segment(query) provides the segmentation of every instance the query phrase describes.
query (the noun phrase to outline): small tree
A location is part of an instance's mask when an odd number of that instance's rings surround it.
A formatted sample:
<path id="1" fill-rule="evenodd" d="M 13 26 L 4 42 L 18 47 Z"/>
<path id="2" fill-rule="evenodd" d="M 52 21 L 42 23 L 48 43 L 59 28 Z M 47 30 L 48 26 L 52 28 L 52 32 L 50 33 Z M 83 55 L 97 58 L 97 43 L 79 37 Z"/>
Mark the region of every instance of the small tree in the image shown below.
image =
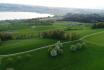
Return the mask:
<path id="1" fill-rule="evenodd" d="M 59 40 L 54 46 L 54 47 L 49 48 L 50 55 L 53 56 L 57 56 L 58 54 L 62 54 L 63 52 L 63 48 L 62 50 L 63 46 L 62 44 Z"/>
<path id="2" fill-rule="evenodd" d="M 71 51 L 77 51 L 77 49 L 76 45 L 71 45 L 70 48 Z"/>
<path id="3" fill-rule="evenodd" d="M 70 46 L 70 50 L 72 51 L 76 51 L 80 50 L 86 46 L 86 43 L 82 41 L 78 41 L 74 43 Z"/>
<path id="4" fill-rule="evenodd" d="M 53 49 L 50 51 L 50 55 L 53 56 L 57 56 L 58 55 L 57 50 Z"/>

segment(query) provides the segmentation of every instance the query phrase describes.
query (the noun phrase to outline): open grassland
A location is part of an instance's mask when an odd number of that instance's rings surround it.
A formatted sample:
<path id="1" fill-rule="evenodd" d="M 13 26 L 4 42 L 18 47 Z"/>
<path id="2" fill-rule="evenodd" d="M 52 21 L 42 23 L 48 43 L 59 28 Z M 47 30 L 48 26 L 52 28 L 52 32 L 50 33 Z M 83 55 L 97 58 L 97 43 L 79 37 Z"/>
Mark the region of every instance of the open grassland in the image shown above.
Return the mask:
<path id="1" fill-rule="evenodd" d="M 1 56 L 3 54 L 8 54 L 21 52 L 26 51 L 37 48 L 41 47 L 55 43 L 55 41 L 50 39 L 43 39 L 39 38 L 41 39 L 38 38 L 36 39 L 31 39 L 17 40 L 12 40 L 4 42 L 2 44 L 0 47 L 0 52 Z"/>
<path id="2" fill-rule="evenodd" d="M 100 44 L 99 43 L 101 42 L 99 42 L 95 43 L 99 45 L 96 45 L 92 43 L 88 43 L 86 49 L 82 50 L 83 51 L 71 52 L 69 48 L 70 48 L 70 44 L 64 44 L 64 51 L 63 55 L 60 55 L 56 57 L 52 57 L 47 54 L 47 49 L 38 50 L 37 52 L 36 52 L 27 53 L 31 55 L 31 57 L 29 58 L 24 60 L 21 56 L 21 58 L 20 62 L 18 62 L 12 65 L 16 70 L 34 70 L 32 69 L 41 70 L 49 70 L 47 69 L 54 70 L 70 70 L 68 69 L 73 70 L 90 70 L 94 69 L 95 70 L 100 70 L 98 69 L 103 70 L 104 68 L 103 64 L 104 62 L 104 47 L 100 46 Z M 93 40 L 93 36 L 91 37 L 92 39 L 87 39 L 85 40 L 91 41 Z M 15 57 L 12 57 L 14 60 L 16 56 L 13 56 Z M 98 34 L 99 35 L 94 35 L 96 36 L 100 35 Z M 98 40 L 100 40 L 99 37 Z M 101 40 L 104 41 L 104 39 Z M 19 55 L 22 56 L 24 55 Z M 103 32 L 102 34 L 104 34 Z"/>
<path id="3" fill-rule="evenodd" d="M 97 34 L 93 36 L 87 38 L 88 42 L 96 45 L 104 47 L 104 36 L 103 38 L 104 34 L 104 31 L 103 33 Z"/>
<path id="4" fill-rule="evenodd" d="M 97 34 L 87 38 L 84 40 L 88 43 L 87 44 L 86 48 L 80 51 L 72 52 L 70 50 L 70 43 L 65 44 L 62 46 L 64 46 L 63 50 L 63 54 L 56 57 L 53 57 L 49 56 L 48 52 L 48 48 L 37 50 L 39 51 L 34 51 L 27 53 L 22 54 L 8 57 L 3 58 L 2 63 L 2 70 L 4 70 L 9 67 L 14 68 L 16 70 L 104 70 L 104 51 L 104 33 L 100 33 L 102 34 Z M 70 24 L 79 24 L 79 22 L 65 22 L 59 21 L 61 22 L 56 22 L 52 25 L 44 26 L 36 26 L 35 28 L 29 27 L 22 29 L 10 30 L 8 31 L 14 32 L 20 34 L 29 34 L 33 33 L 35 36 L 34 38 L 30 39 L 11 40 L 2 43 L 0 47 L 0 54 L 7 54 L 14 53 L 18 52 L 25 51 L 37 48 L 48 45 L 52 44 L 56 42 L 56 40 L 48 39 L 42 39 L 38 37 L 38 33 L 41 32 L 49 30 L 57 29 L 61 29 L 66 31 L 67 33 L 70 32 L 75 32 L 79 34 L 82 37 L 86 35 L 98 32 L 103 31 L 103 29 L 91 29 L 89 25 L 73 26 L 70 27 Z M 5 62 L 8 62 L 7 59 L 11 60 L 11 63 L 6 65 L 5 66 Z M 68 28 L 72 28 L 72 30 L 66 29 Z"/>
<path id="5" fill-rule="evenodd" d="M 68 26 L 70 29 L 70 25 L 68 24 L 80 24 L 77 22 L 56 22 L 52 25 L 44 26 L 40 25 L 42 26 L 37 26 L 34 28 L 30 28 L 32 27 L 25 29 L 21 29 L 17 30 L 19 29 L 15 30 L 10 30 L 11 33 L 12 31 L 14 35 L 24 35 L 22 36 L 27 35 L 31 35 L 29 34 L 33 35 L 33 36 L 32 40 L 30 37 L 30 39 L 26 39 L 12 40 L 7 41 L 2 43 L 0 47 L 0 54 L 7 54 L 21 52 L 26 51 L 37 48 L 52 44 L 56 42 L 56 40 L 48 39 L 42 39 L 38 37 L 40 36 L 38 36 L 40 32 L 51 30 L 58 29 L 60 29 L 65 30 Z M 78 29 L 78 25 L 76 29 L 76 30 L 69 30 L 65 31 L 68 33 L 72 32 L 76 32 L 78 34 L 82 37 L 85 35 L 97 32 L 102 31 L 102 29 L 97 29 L 93 30 L 89 28 L 91 27 L 83 25 L 82 24 L 82 28 L 80 25 Z M 74 29 L 75 29 L 76 26 L 73 26 Z"/>

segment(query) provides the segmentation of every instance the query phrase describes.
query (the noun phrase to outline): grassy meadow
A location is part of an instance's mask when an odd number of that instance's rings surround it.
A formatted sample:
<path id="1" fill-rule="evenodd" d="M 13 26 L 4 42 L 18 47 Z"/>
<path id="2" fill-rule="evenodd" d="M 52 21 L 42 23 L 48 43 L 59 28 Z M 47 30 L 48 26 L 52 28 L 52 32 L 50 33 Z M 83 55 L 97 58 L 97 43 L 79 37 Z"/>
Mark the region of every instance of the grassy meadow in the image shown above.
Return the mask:
<path id="1" fill-rule="evenodd" d="M 14 25 L 12 24 L 5 23 L 0 23 L 0 31 L 3 32 L 9 32 L 12 34 L 13 38 L 13 39 L 5 41 L 3 41 L 0 45 L 0 55 L 6 55 L 18 53 L 28 51 L 33 49 L 40 48 L 44 46 L 48 46 L 49 45 L 54 44 L 58 41 L 60 41 L 56 39 L 44 38 L 39 37 L 39 34 L 42 32 L 52 30 L 62 30 L 69 34 L 71 33 L 75 33 L 78 34 L 79 38 L 80 38 L 87 35 L 94 33 L 101 32 L 100 34 L 96 34 L 87 38 L 84 39 L 84 40 L 86 43 L 86 47 L 83 49 L 79 51 L 74 52 L 70 51 L 71 43 L 67 43 L 63 44 L 63 51 L 62 55 L 59 55 L 55 57 L 50 56 L 48 50 L 48 48 L 41 49 L 36 51 L 32 51 L 30 52 L 17 55 L 10 56 L 4 57 L 0 56 L 1 59 L 0 64 L 0 70 L 5 70 L 9 69 L 18 70 L 104 70 L 104 65 L 103 67 L 104 59 L 104 32 L 101 31 L 103 31 L 104 29 L 92 29 L 91 26 L 92 26 L 91 23 L 86 23 L 63 21 L 56 21 L 51 24 L 53 25 L 37 25 L 39 26 L 33 25 L 29 25 L 19 24 L 19 23 Z M 63 39 L 61 42 L 65 42 Z"/>

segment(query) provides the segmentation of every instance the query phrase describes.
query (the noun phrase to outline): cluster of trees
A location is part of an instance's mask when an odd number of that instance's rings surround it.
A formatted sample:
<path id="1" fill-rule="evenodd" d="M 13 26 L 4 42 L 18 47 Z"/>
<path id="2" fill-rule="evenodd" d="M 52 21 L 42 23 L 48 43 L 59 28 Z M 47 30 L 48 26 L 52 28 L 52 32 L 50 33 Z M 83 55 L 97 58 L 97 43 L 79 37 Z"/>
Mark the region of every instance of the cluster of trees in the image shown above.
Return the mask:
<path id="1" fill-rule="evenodd" d="M 104 28 L 104 22 L 98 22 L 100 23 L 96 23 L 92 25 L 93 30 L 94 29 L 99 28 Z"/>
<path id="2" fill-rule="evenodd" d="M 40 37 L 44 38 L 48 38 L 60 40 L 75 40 L 79 38 L 79 36 L 75 33 L 69 32 L 71 33 L 66 33 L 65 31 L 61 30 L 49 30 L 51 31 L 47 31 L 40 33 Z"/>
<path id="3" fill-rule="evenodd" d="M 0 46 L 4 40 L 5 41 L 13 39 L 13 37 L 11 33 L 5 32 L 0 32 Z"/>
<path id="4" fill-rule="evenodd" d="M 68 14 L 64 16 L 63 20 L 69 21 L 73 21 L 84 22 L 89 22 L 93 23 L 98 22 L 103 22 L 104 20 L 104 15 L 100 14 L 96 14 L 92 13 L 93 14 L 88 13 L 90 14 L 84 13 L 86 14 L 82 13 L 68 13 Z"/>
<path id="5" fill-rule="evenodd" d="M 5 41 L 8 40 L 13 39 L 13 37 L 11 33 L 7 32 L 0 32 L 0 39 L 1 41 Z"/>
<path id="6" fill-rule="evenodd" d="M 12 33 L 13 39 L 27 39 L 34 38 L 39 35 L 35 35 L 34 33 Z"/>
<path id="7" fill-rule="evenodd" d="M 17 33 L 7 32 L 0 32 L 0 43 L 3 41 L 11 40 L 22 39 L 27 39 L 36 37 L 37 36 L 31 33 L 30 33 L 26 34 L 28 33 L 24 34 Z"/>
<path id="8" fill-rule="evenodd" d="M 53 56 L 57 56 L 61 54 L 63 54 L 63 45 L 60 41 L 56 41 L 58 42 L 56 43 L 52 46 L 49 47 L 48 52 L 49 50 L 49 55 Z M 85 42 L 81 40 L 78 40 L 70 42 L 70 51 L 74 52 L 79 51 L 82 49 L 83 49 L 87 46 Z"/>
<path id="9" fill-rule="evenodd" d="M 59 55 L 63 53 L 63 44 L 59 41 L 53 46 L 49 47 L 48 52 L 49 50 L 49 55 L 54 56 L 55 56 Z"/>

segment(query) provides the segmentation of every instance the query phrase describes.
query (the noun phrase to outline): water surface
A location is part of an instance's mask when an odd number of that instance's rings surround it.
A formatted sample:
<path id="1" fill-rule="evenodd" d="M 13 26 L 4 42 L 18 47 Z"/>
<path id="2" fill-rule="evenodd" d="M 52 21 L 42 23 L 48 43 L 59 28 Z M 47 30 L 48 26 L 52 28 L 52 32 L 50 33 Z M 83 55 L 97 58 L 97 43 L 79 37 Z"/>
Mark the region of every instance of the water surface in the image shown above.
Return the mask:
<path id="1" fill-rule="evenodd" d="M 47 14 L 43 14 L 31 12 L 0 12 L 0 20 L 7 20 L 20 19 L 25 19 L 38 18 L 49 17 L 53 17 L 55 15 Z"/>

